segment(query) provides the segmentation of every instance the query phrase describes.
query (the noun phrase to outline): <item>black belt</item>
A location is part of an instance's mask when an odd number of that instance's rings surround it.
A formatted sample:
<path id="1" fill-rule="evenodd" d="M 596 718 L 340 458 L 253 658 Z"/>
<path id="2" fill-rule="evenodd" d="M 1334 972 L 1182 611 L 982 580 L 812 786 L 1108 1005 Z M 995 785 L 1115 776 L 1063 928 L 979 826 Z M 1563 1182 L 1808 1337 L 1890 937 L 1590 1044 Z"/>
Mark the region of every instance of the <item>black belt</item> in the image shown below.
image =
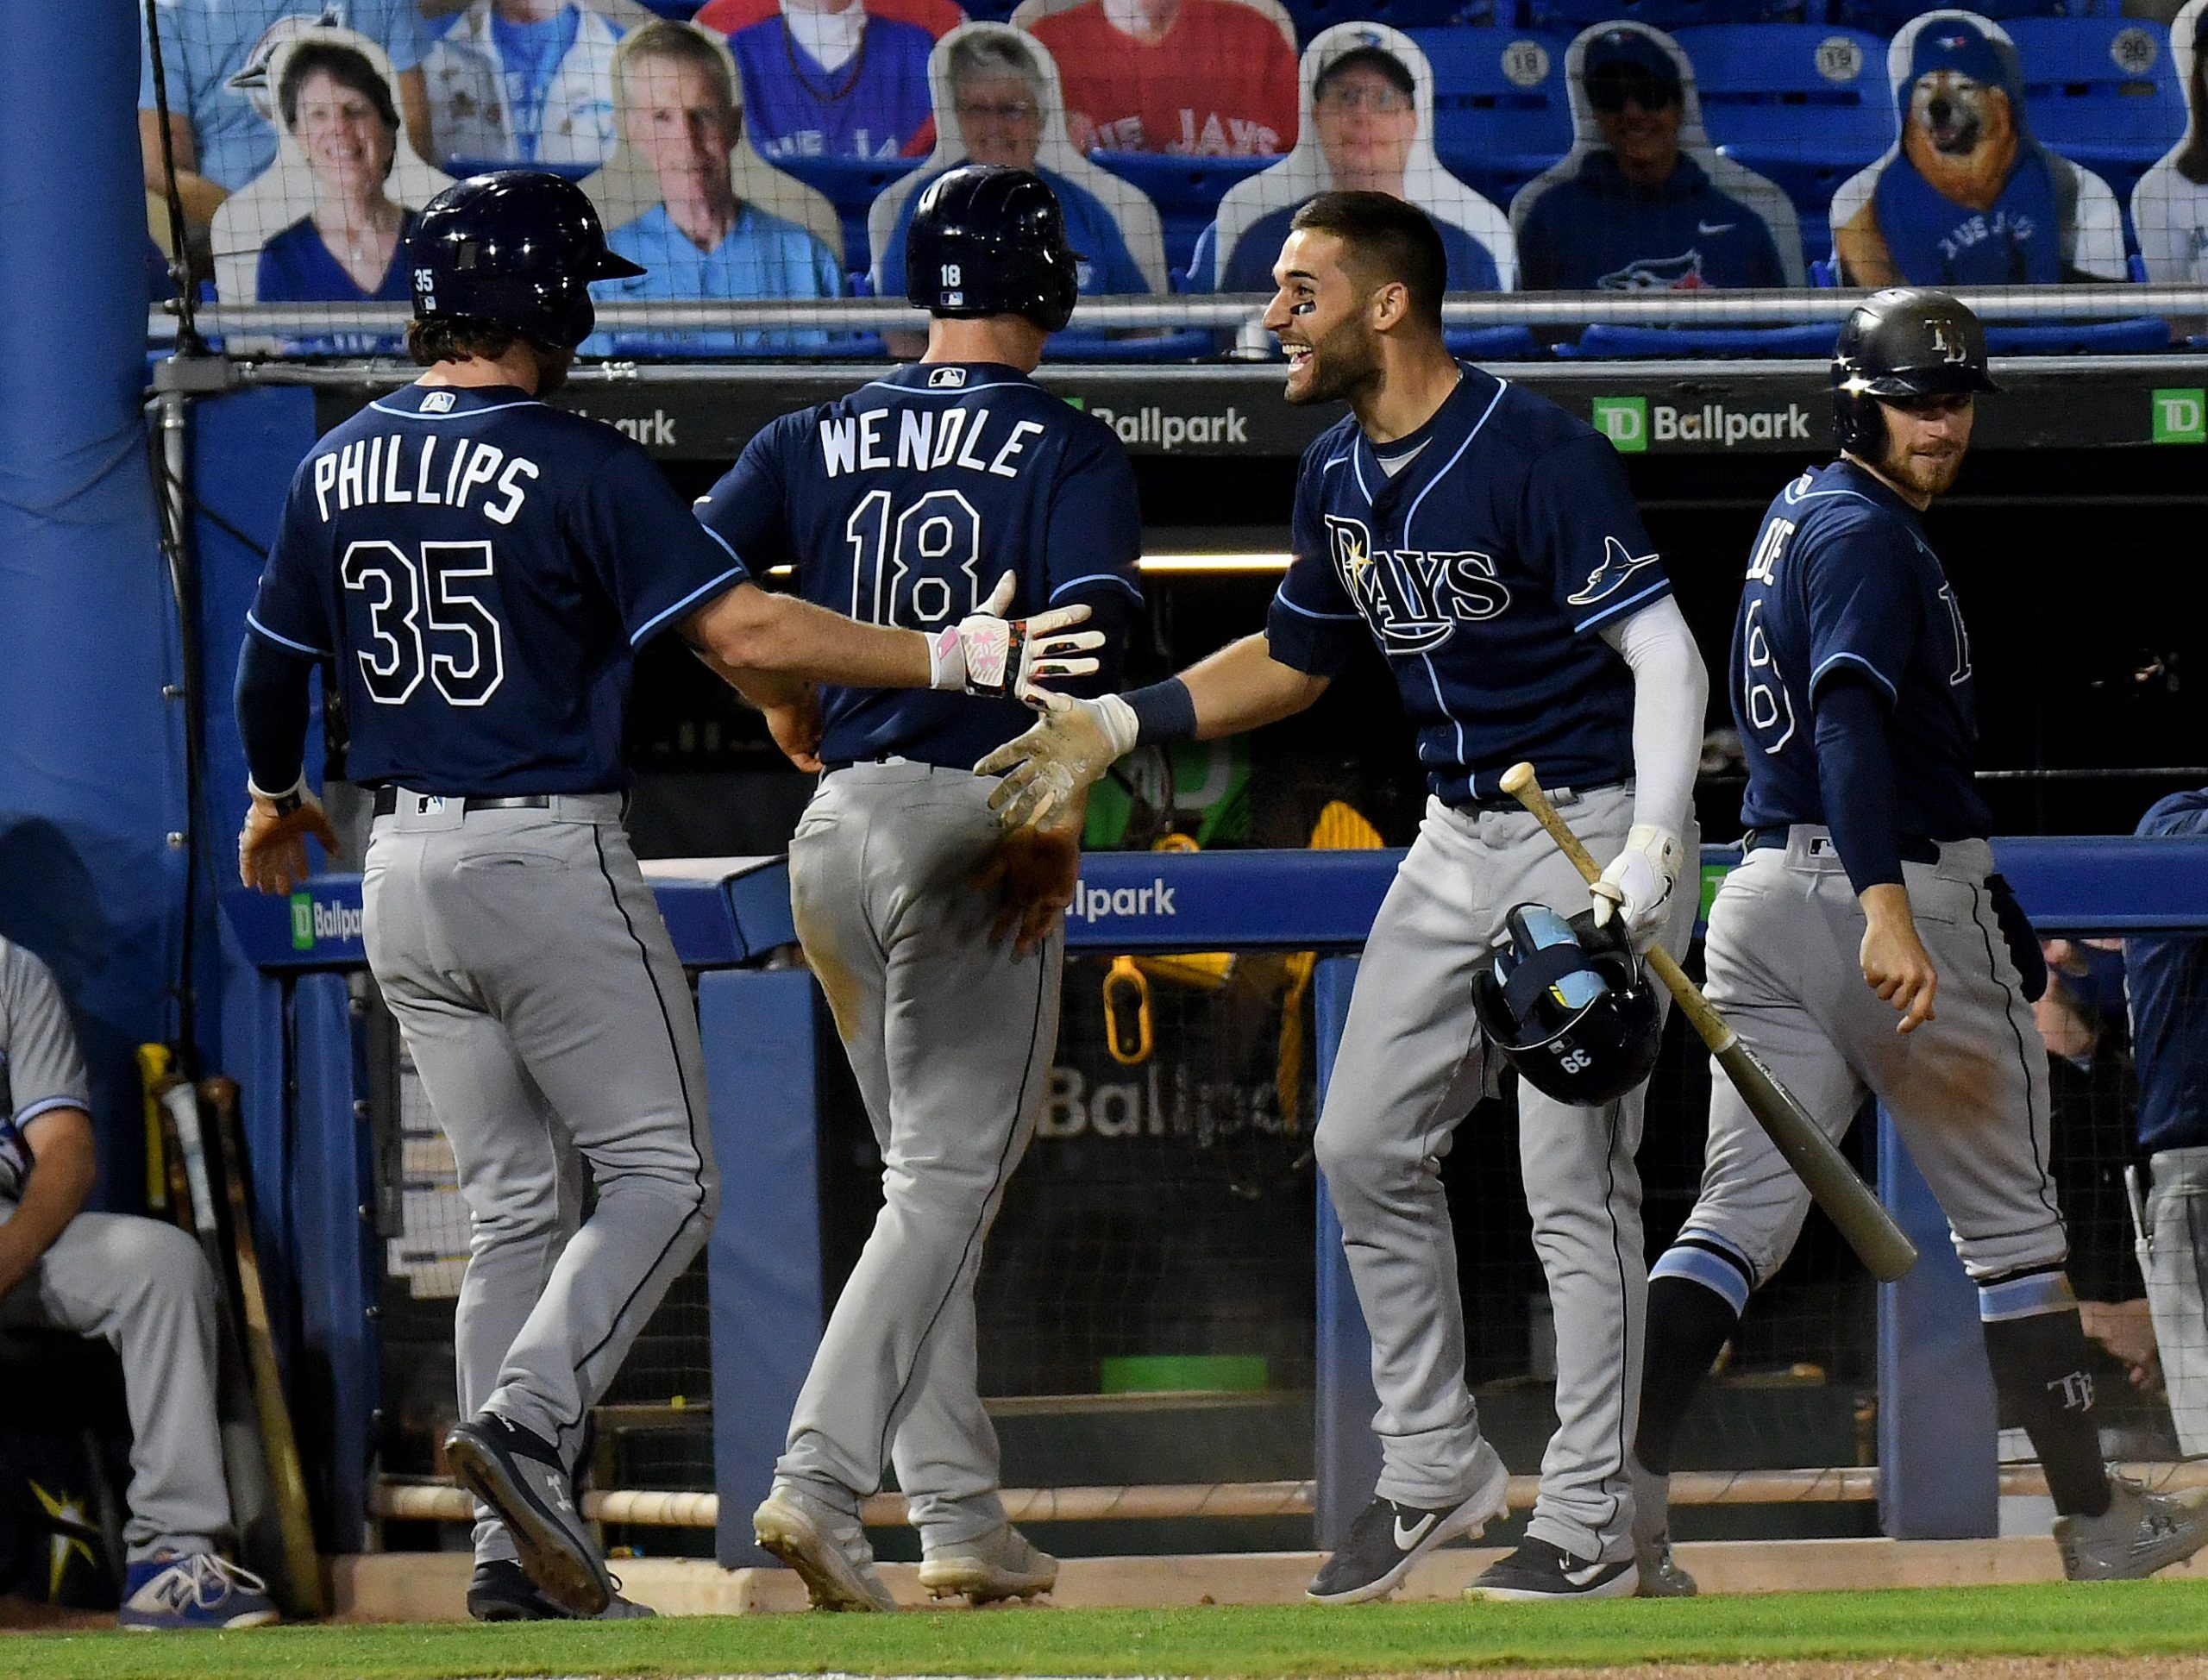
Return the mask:
<path id="1" fill-rule="evenodd" d="M 1788 826 L 1783 825 L 1747 831 L 1741 842 L 1744 853 L 1768 849 L 1785 849 L 1789 843 L 1790 831 Z M 1933 865 L 1940 860 L 1938 843 L 1919 837 L 1902 837 L 1898 843 L 1898 855 L 1902 861 Z"/>
<path id="2" fill-rule="evenodd" d="M 1456 803 L 1452 808 L 1459 812 L 1476 814 L 1499 812 L 1523 812 L 1526 806 L 1515 797 L 1506 793 L 1468 799 Z M 1564 805 L 1575 804 L 1587 798 L 1622 787 L 1623 782 L 1615 782 L 1586 788 L 1565 788 L 1551 791 L 1552 802 Z"/>
<path id="3" fill-rule="evenodd" d="M 425 796 L 446 798 L 446 804 L 459 806 L 463 812 L 472 810 L 523 809 L 549 809 L 553 795 L 526 795 L 496 797 L 450 796 Z M 379 817 L 392 815 L 397 812 L 399 791 L 397 787 L 386 785 L 375 788 L 373 801 L 373 815 Z"/>

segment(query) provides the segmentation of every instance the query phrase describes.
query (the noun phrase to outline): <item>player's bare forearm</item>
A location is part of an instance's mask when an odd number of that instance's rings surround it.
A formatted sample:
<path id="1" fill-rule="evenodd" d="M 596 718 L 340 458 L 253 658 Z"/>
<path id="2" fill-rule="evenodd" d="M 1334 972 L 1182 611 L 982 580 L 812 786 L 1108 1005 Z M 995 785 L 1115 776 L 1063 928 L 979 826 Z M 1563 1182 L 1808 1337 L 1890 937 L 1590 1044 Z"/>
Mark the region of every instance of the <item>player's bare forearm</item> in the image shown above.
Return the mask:
<path id="1" fill-rule="evenodd" d="M 16 1208 L 5 1224 L 0 1224 L 0 1297 L 3 1297 L 27 1275 L 85 1204 L 96 1175 L 97 1158 L 91 1121 L 81 1110 L 63 1107 L 39 1116 L 25 1127 L 25 1140 L 30 1146 L 35 1164 L 24 1181 Z"/>
<path id="2" fill-rule="evenodd" d="M 699 659 L 756 709 L 762 711 L 799 704 L 812 689 L 811 680 L 801 675 L 783 672 L 745 668 L 729 665 L 707 647 L 693 647 Z"/>
<path id="3" fill-rule="evenodd" d="M 819 680 L 867 687 L 923 688 L 929 686 L 932 669 L 926 638 L 918 631 L 862 624 L 790 595 L 771 594 L 746 582 L 727 591 L 686 620 L 681 631 L 718 674 L 733 683 Z"/>
<path id="4" fill-rule="evenodd" d="M 178 173 L 178 192 L 186 220 L 203 226 L 211 222 L 212 215 L 229 195 L 227 190 L 197 172 L 196 144 L 188 117 L 179 113 L 172 115 L 170 126 L 171 150 Z M 166 199 L 167 185 L 159 112 L 141 110 L 140 115 L 142 174 L 146 190 Z"/>
<path id="5" fill-rule="evenodd" d="M 1934 1003 L 1938 984 L 1937 970 L 1916 930 L 1906 887 L 1898 883 L 1880 883 L 1866 887 L 1859 895 L 1867 922 L 1859 958 L 1866 983 L 1902 1017 L 1896 1031 L 1905 1035 L 1934 1018 Z"/>
<path id="6" fill-rule="evenodd" d="M 1302 712 L 1314 704 L 1326 691 L 1330 679 L 1302 672 L 1271 657 L 1264 634 L 1259 631 L 1228 644 L 1181 674 L 1195 705 L 1197 740 L 1214 739 L 1262 727 Z"/>
<path id="7" fill-rule="evenodd" d="M 426 77 L 422 68 L 418 66 L 398 74 L 397 80 L 399 108 L 405 130 L 417 155 L 435 167 L 440 166 L 440 154 L 434 139 L 431 108 L 426 89 Z"/>

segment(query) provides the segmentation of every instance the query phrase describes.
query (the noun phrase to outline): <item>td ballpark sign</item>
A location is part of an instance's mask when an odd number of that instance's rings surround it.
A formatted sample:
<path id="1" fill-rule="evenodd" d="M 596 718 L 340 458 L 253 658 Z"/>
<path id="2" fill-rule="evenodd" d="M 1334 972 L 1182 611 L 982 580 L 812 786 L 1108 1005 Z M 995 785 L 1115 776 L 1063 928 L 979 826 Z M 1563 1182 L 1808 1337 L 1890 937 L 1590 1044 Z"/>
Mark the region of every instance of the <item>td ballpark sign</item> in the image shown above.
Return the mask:
<path id="1" fill-rule="evenodd" d="M 1713 401 L 1689 408 L 1638 396 L 1594 398 L 1591 405 L 1591 421 L 1621 453 L 1639 453 L 1665 446 L 1701 450 L 1807 446 L 1819 441 L 1811 429 L 1811 409 L 1803 402 L 1790 401 L 1781 405 L 1747 407 Z"/>

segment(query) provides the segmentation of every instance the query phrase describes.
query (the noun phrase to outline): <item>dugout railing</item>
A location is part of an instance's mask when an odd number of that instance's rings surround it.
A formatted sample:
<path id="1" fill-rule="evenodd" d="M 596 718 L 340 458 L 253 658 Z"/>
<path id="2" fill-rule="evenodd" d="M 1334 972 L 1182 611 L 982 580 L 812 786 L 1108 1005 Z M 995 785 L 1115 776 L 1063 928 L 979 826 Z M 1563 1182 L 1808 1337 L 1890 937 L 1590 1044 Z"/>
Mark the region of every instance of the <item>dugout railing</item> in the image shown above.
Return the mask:
<path id="1" fill-rule="evenodd" d="M 292 1384 L 317 1477 L 325 1544 L 338 1551 L 363 1549 L 375 1519 L 464 1517 L 466 1501 L 452 1489 L 375 1475 L 381 1371 L 376 1285 L 382 1263 L 370 1124 L 380 1075 L 370 1045 L 357 876 L 320 875 L 287 903 L 233 892 L 224 905 L 240 962 L 224 999 L 258 1182 L 263 1245 L 277 1257 Z M 604 1489 L 588 1507 L 605 1521 L 715 1527 L 724 1564 L 755 1562 L 747 1514 L 762 1494 L 825 1316 L 819 1124 L 823 1057 L 837 1052 L 806 969 L 762 966 L 791 941 L 786 873 L 779 860 L 650 866 L 679 953 L 696 978 L 724 1209 L 708 1249 L 714 1495 L 693 1489 Z M 1879 1528 L 1895 1538 L 1960 1538 L 1998 1533 L 2000 1495 L 2036 1489 L 2030 1467 L 2003 1467 L 1974 1301 L 1936 1209 L 1889 1127 L 1879 1125 L 1874 1149 L 1879 1187 L 1924 1255 L 1909 1277 L 1876 1291 L 1876 1462 L 1681 1476 L 1680 1506 L 1878 1500 Z M 1094 853 L 1084 861 L 1069 954 L 1312 950 L 1309 1016 L 1318 1089 L 1324 1089 L 1364 937 L 1400 853 L 1255 851 L 1201 856 Z M 1014 1514 L 1030 1521 L 1311 1515 L 1319 1545 L 1335 1539 L 1368 1496 L 1377 1464 L 1365 1332 L 1321 1188 L 1315 1226 L 1309 1478 L 1038 1487 L 1014 1494 Z M 2208 841 L 2023 837 L 1997 842 L 1997 858 L 2044 935 L 2208 931 Z M 871 1519 L 900 1520 L 894 1495 L 870 1507 Z M 1707 848 L 1706 873 L 1734 861 L 1729 849 Z M 1514 1502 L 1530 1502 L 1532 1477 L 1519 1477 Z"/>

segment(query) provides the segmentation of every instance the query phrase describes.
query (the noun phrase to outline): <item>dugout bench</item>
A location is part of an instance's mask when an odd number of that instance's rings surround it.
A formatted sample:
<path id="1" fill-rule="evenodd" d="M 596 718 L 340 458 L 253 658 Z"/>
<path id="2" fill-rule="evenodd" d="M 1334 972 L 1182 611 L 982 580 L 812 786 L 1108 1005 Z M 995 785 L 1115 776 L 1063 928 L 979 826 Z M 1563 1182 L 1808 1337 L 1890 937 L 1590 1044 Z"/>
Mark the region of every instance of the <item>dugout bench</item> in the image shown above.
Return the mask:
<path id="1" fill-rule="evenodd" d="M 223 1001 L 226 1043 L 245 1048 L 235 1066 L 258 1194 L 255 1213 L 327 1550 L 361 1551 L 366 1541 L 380 1373 L 375 1301 L 381 1264 L 369 1131 L 371 1067 L 362 1031 L 360 877 L 318 875 L 287 902 L 234 890 L 223 905 L 234 955 Z M 696 979 L 723 1209 L 708 1249 L 716 1484 L 721 1495 L 717 1556 L 730 1567 L 761 1561 L 749 1530 L 825 1319 L 818 1192 L 815 985 L 808 970 L 756 966 L 794 937 L 781 859 L 724 859 L 646 864 L 680 957 Z M 1883 1117 L 1878 1140 L 1879 1190 L 1924 1257 L 1907 1278 L 1879 1289 L 1879 1491 L 1881 1528 L 1895 1539 L 1966 1538 L 1998 1532 L 1995 1402 L 1969 1285 L 1930 1194 Z M 1090 854 L 1067 923 L 1070 953 L 1311 949 L 1321 953 L 1312 986 L 1320 1090 L 1345 1021 L 1359 948 L 1402 854 L 1394 851 Z M 2021 838 L 1996 841 L 1997 860 L 2043 935 L 2208 931 L 2208 839 Z M 1314 1499 L 1318 1544 L 1331 1545 L 1365 1502 L 1378 1466 L 1366 1334 L 1322 1187 L 1319 1204 Z M 1703 848 L 1704 903 L 1735 849 Z"/>

